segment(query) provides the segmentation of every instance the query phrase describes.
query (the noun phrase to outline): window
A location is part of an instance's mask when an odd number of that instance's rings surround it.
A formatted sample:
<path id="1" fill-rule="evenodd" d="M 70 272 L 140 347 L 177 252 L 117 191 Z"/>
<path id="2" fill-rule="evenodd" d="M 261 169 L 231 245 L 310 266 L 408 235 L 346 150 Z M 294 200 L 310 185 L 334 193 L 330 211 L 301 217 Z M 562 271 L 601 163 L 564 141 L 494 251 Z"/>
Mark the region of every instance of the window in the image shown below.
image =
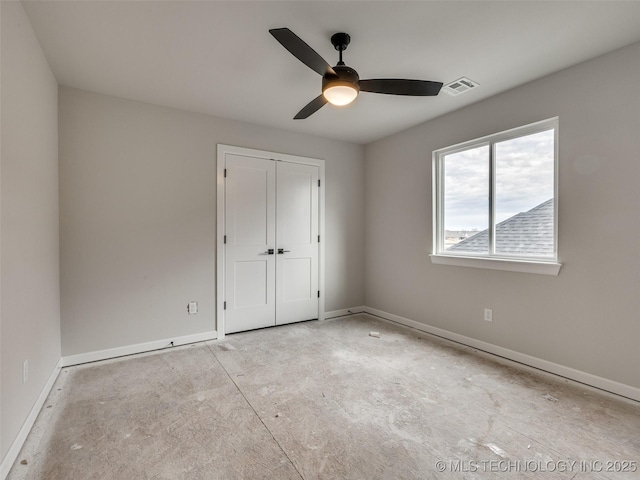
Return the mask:
<path id="1" fill-rule="evenodd" d="M 557 142 L 558 120 L 554 118 L 443 149 L 433 152 L 434 170 L 434 245 L 432 259 L 435 263 L 551 274 L 558 275 L 560 266 L 557 262 Z"/>

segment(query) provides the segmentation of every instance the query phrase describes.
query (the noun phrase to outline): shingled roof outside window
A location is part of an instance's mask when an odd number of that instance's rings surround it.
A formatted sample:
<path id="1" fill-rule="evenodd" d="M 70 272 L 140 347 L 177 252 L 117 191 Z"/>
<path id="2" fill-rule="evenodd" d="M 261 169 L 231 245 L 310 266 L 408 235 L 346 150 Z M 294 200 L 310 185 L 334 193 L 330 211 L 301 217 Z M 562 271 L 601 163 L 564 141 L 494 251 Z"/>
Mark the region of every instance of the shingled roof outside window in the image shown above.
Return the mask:
<path id="1" fill-rule="evenodd" d="M 541 257 L 550 257 L 554 255 L 554 202 L 552 198 L 526 212 L 520 213 L 501 222 L 496 225 L 495 234 L 496 254 Z M 447 252 L 486 253 L 488 242 L 488 228 L 446 249 Z"/>

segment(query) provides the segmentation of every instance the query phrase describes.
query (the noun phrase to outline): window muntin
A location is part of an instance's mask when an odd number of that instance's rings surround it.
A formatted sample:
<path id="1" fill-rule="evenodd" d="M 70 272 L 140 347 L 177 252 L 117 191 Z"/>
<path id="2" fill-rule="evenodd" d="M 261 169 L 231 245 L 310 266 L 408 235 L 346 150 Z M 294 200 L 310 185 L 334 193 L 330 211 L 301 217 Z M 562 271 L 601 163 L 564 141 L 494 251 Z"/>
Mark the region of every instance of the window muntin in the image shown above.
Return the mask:
<path id="1" fill-rule="evenodd" d="M 434 253 L 438 255 L 556 262 L 557 258 L 556 238 L 557 226 L 556 186 L 557 156 L 557 119 L 551 119 L 434 152 Z"/>

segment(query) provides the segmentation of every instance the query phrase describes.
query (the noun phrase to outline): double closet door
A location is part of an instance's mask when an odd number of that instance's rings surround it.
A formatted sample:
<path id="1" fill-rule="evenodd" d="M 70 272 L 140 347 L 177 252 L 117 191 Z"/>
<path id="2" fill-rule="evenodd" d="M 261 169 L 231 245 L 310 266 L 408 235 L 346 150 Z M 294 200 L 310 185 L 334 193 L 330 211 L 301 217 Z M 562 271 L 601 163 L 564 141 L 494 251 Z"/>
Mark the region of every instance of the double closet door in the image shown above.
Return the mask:
<path id="1" fill-rule="evenodd" d="M 319 170 L 317 166 L 279 161 L 242 155 L 228 154 L 225 159 L 225 284 L 225 332 L 230 333 L 290 323 L 318 318 L 319 239 L 318 234 Z"/>

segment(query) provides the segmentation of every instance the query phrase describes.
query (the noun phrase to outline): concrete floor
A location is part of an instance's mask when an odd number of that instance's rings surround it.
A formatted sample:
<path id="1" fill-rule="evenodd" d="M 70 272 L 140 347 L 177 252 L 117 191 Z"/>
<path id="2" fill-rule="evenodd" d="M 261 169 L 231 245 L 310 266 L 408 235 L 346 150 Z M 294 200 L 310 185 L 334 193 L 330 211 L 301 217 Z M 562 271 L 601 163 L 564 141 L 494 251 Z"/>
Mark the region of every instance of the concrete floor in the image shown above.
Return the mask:
<path id="1" fill-rule="evenodd" d="M 8 480 L 179 479 L 377 479 L 484 478 L 607 479 L 640 478 L 639 465 L 625 462 L 640 462 L 640 406 L 562 381 L 500 364 L 471 350 L 363 314 L 335 320 L 305 323 L 231 335 L 223 341 L 175 348 L 170 350 L 63 369 L 11 473 Z M 380 331 L 380 338 L 369 336 L 370 331 Z"/>

